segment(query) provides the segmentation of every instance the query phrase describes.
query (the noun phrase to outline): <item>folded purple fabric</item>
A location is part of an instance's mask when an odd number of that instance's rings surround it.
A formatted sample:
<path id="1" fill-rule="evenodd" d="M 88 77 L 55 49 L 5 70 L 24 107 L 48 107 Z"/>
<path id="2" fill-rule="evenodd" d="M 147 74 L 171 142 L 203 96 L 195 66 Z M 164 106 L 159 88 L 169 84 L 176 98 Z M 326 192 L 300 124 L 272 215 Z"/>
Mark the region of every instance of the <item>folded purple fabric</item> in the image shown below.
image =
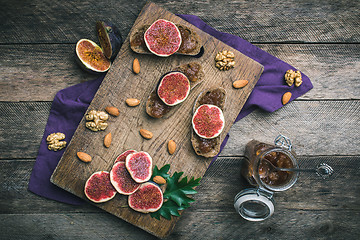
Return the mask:
<path id="1" fill-rule="evenodd" d="M 78 84 L 62 90 L 57 93 L 52 104 L 49 117 L 40 146 L 38 154 L 29 182 L 28 189 L 34 193 L 47 198 L 70 204 L 79 205 L 85 201 L 56 186 L 50 182 L 50 178 L 60 159 L 65 149 L 56 152 L 47 150 L 46 137 L 50 134 L 56 132 L 63 132 L 66 136 L 66 141 L 69 142 L 75 131 L 79 122 L 86 111 L 89 105 L 104 77 L 104 75 L 94 80 Z M 256 109 L 259 108 L 269 112 L 273 112 L 283 106 L 281 102 L 282 95 L 286 92 L 291 91 L 292 95 L 291 100 L 292 100 L 306 93 L 313 87 L 309 78 L 302 73 L 303 82 L 301 86 L 296 88 L 287 86 L 284 82 L 284 74 L 289 69 L 297 70 L 295 68 L 253 45 L 242 38 L 229 34 L 220 32 L 210 27 L 198 17 L 191 15 L 179 15 L 180 17 L 223 42 L 236 49 L 264 66 L 264 71 L 236 120 L 238 121 Z M 225 145 L 230 135 L 227 135 L 222 144 L 222 150 Z"/>

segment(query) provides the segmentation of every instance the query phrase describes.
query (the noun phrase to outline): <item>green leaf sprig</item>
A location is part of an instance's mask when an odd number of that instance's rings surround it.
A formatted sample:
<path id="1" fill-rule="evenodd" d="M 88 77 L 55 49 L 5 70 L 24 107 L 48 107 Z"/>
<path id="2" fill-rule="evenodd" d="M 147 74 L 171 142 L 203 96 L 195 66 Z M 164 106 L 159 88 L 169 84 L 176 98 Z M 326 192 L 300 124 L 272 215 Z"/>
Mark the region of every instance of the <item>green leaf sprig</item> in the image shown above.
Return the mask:
<path id="1" fill-rule="evenodd" d="M 194 176 L 188 181 L 187 176 L 180 179 L 184 172 L 175 172 L 171 177 L 168 173 L 171 165 L 167 164 L 160 169 L 156 165 L 154 168 L 151 180 L 156 176 L 162 176 L 167 182 L 167 186 L 165 191 L 163 195 L 164 199 L 164 202 L 162 206 L 159 210 L 155 212 L 150 214 L 153 218 L 160 220 L 160 216 L 164 217 L 165 219 L 170 220 L 172 215 L 175 216 L 180 216 L 179 211 L 183 210 L 190 207 L 190 203 L 196 201 L 187 195 L 192 195 L 198 192 L 193 188 L 199 185 L 201 178 L 194 179 Z"/>

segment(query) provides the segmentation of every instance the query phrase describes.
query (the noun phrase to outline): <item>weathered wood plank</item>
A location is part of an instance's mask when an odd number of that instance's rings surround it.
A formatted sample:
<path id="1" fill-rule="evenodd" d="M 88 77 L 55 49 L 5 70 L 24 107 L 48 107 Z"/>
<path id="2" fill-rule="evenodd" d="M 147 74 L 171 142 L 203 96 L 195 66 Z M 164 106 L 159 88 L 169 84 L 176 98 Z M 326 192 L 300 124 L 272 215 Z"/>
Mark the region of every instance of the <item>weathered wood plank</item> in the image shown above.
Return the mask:
<path id="1" fill-rule="evenodd" d="M 167 239 L 171 240 L 196 239 L 202 240 L 211 239 L 288 239 L 292 240 L 305 239 L 357 239 L 357 233 L 360 226 L 359 221 L 360 216 L 359 212 L 347 211 L 315 211 L 317 212 L 298 210 L 294 210 L 284 213 L 279 213 L 268 220 L 264 222 L 247 222 L 234 212 L 214 212 L 210 211 L 198 212 L 196 214 L 184 213 L 183 218 L 175 228 L 173 232 Z M 81 239 L 85 238 L 90 240 L 107 239 L 157 239 L 157 238 L 109 214 L 103 213 L 95 213 L 91 214 L 79 213 L 70 213 L 66 214 L 34 214 L 30 215 L 24 214 L 9 215 L 9 214 L 0 215 L 0 239 L 7 239 L 28 240 L 37 239 Z"/>
<path id="2" fill-rule="evenodd" d="M 0 159 L 23 158 L 34 158 L 36 157 L 50 111 L 51 106 L 51 102 L 6 102 L 8 103 L 0 102 L 0 110 L 2 114 L 0 116 L 0 142 L 1 147 L 0 154 Z"/>
<path id="3" fill-rule="evenodd" d="M 358 26 L 360 11 L 360 3 L 356 1 L 326 1 L 310 2 L 305 0 L 297 1 L 268 1 L 264 0 L 255 2 L 249 1 L 228 1 L 224 4 L 207 1 L 169 1 L 153 0 L 160 6 L 176 14 L 192 14 L 197 15 L 210 25 L 218 30 L 238 35 L 252 42 L 360 42 L 360 30 Z M 53 1 L 51 5 L 44 1 L 37 0 L 28 5 L 21 2 L 3 1 L 0 32 L 1 38 L 0 43 L 74 43 L 79 39 L 93 37 L 94 26 L 96 21 L 102 19 L 108 20 L 117 24 L 124 35 L 128 33 L 139 12 L 146 2 L 145 0 L 137 1 L 122 1 L 110 0 L 106 4 L 94 0 L 83 2 L 79 1 L 73 2 Z"/>
<path id="4" fill-rule="evenodd" d="M 76 62 L 75 48 L 75 44 L 56 44 L 52 45 L 16 45 L 2 46 L 3 56 L 1 59 L 0 68 L 1 72 L 0 83 L 1 92 L 0 93 L 0 100 L 5 101 L 52 101 L 57 91 L 62 89 L 79 83 L 97 78 L 98 76 L 83 71 Z"/>
<path id="5" fill-rule="evenodd" d="M 358 211 L 360 207 L 358 200 L 360 196 L 360 183 L 352 180 L 358 178 L 360 174 L 358 170 L 360 166 L 360 161 L 359 156 L 322 156 L 316 157 L 298 156 L 299 165 L 304 168 L 312 168 L 323 162 L 327 163 L 332 166 L 335 171 L 330 179 L 324 180 L 313 174 L 301 174 L 296 184 L 290 189 L 285 192 L 275 194 L 276 206 L 277 208 L 276 213 L 295 209 L 299 210 L 310 211 L 328 210 L 335 211 Z M 103 211 L 87 203 L 80 206 L 74 206 L 53 201 L 40 197 L 32 193 L 27 190 L 28 182 L 34 162 L 33 158 L 32 160 L 4 160 L 0 161 L 0 173 L 2 185 L 0 187 L 0 214 L 16 214 L 83 213 L 102 213 Z M 193 196 L 196 200 L 192 207 L 187 210 L 193 214 L 200 211 L 229 212 L 234 211 L 233 205 L 233 201 L 236 194 L 243 189 L 249 187 L 245 180 L 240 174 L 243 158 L 239 157 L 219 157 L 208 169 L 201 182 L 201 185 L 197 187 L 198 194 Z M 311 201 L 308 200 L 308 196 L 311 196 Z"/>
<path id="6" fill-rule="evenodd" d="M 326 155 L 357 155 L 359 152 L 360 138 L 359 124 L 360 120 L 360 101 L 295 101 L 272 113 L 261 111 L 257 111 L 235 123 L 230 131 L 230 139 L 228 143 L 221 154 L 223 156 L 233 156 L 242 155 L 246 143 L 252 139 L 255 139 L 271 143 L 280 134 L 284 135 L 291 139 L 296 153 L 302 155 L 313 155 L 317 156 Z"/>
<path id="7" fill-rule="evenodd" d="M 333 177 L 328 180 L 322 180 L 313 175 L 301 175 L 297 183 L 287 191 L 275 194 L 276 208 L 274 215 L 268 220 L 260 223 L 247 222 L 236 213 L 233 207 L 233 200 L 236 193 L 248 186 L 240 175 L 242 158 L 220 158 L 211 165 L 197 189 L 198 193 L 193 197 L 197 200 L 186 210 L 174 230 L 168 239 L 263 239 L 267 238 L 306 239 L 340 239 L 347 236 L 350 240 L 360 226 L 360 206 L 358 202 L 360 183 L 352 180 L 359 178 L 359 157 L 347 156 L 338 157 L 334 156 L 311 157 L 299 156 L 299 163 L 304 167 L 310 167 L 324 161 L 330 164 L 335 170 Z M 72 206 L 40 198 L 27 191 L 27 183 L 34 160 L 8 160 L 0 162 L 0 174 L 2 183 L 0 187 L 0 239 L 7 239 L 37 239 L 43 238 L 64 239 L 71 239 L 78 237 L 108 239 L 112 238 L 127 239 L 154 239 L 151 235 L 127 223 L 88 204 L 81 206 Z M 33 222 L 37 222 L 35 228 Z"/>
<path id="8" fill-rule="evenodd" d="M 87 73 L 80 69 L 75 60 L 76 57 L 74 51 L 75 44 L 52 44 L 48 45 L 40 44 L 38 45 L 11 45 L 1 46 L 2 50 L 3 56 L 0 60 L 0 89 L 0 101 L 51 101 L 57 91 L 75 84 L 97 78 L 97 76 Z M 359 99 L 360 87 L 360 44 L 339 44 L 335 46 L 331 44 L 317 45 L 285 44 L 259 44 L 257 46 L 275 56 L 299 69 L 309 76 L 314 86 L 312 90 L 299 99 Z"/>
<path id="9" fill-rule="evenodd" d="M 229 133 L 230 138 L 226 146 L 220 156 L 242 156 L 245 144 L 253 138 L 263 141 L 272 142 L 277 135 L 282 134 L 288 136 L 293 142 L 296 152 L 301 155 L 312 155 L 316 156 L 327 155 L 359 155 L 360 136 L 359 125 L 360 101 L 294 101 L 273 113 L 269 113 L 258 110 L 249 115 L 232 126 Z M 0 110 L 3 114 L 0 115 L 0 125 L 2 130 L 0 132 L 0 159 L 24 158 L 22 157 L 32 158 L 36 157 L 39 146 L 48 117 L 51 104 L 50 102 L 22 102 L 14 103 L 0 102 Z"/>

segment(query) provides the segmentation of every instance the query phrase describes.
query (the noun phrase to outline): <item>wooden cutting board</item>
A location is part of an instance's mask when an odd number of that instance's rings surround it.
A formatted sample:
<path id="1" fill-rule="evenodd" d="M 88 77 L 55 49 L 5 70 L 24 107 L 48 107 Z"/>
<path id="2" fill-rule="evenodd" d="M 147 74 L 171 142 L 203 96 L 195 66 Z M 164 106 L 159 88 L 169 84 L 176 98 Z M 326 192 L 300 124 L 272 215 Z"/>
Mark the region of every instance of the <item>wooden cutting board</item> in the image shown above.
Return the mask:
<path id="1" fill-rule="evenodd" d="M 111 68 L 104 79 L 88 109 L 104 110 L 107 105 L 116 106 L 120 111 L 119 117 L 110 117 L 108 121 L 109 126 L 105 131 L 93 132 L 85 127 L 85 117 L 81 121 L 51 178 L 52 183 L 86 200 L 84 193 L 84 185 L 89 176 L 93 173 L 101 170 L 110 171 L 116 157 L 125 150 L 132 149 L 149 152 L 153 159 L 153 164 L 160 168 L 167 163 L 171 165 L 170 172 L 171 176 L 175 171 L 184 172 L 183 176 L 199 178 L 203 176 L 212 159 L 200 157 L 195 154 L 190 142 L 192 109 L 195 100 L 199 93 L 210 87 L 220 86 L 227 90 L 227 99 L 224 110 L 226 124 L 221 136 L 223 140 L 263 71 L 263 66 L 227 45 L 171 13 L 150 2 L 145 5 L 134 24 L 131 31 L 143 25 L 151 23 L 160 18 L 166 19 L 178 24 L 186 25 L 198 33 L 203 43 L 204 53 L 199 59 L 188 56 L 174 55 L 166 58 L 149 55 L 136 54 L 130 48 L 129 35 L 126 39 Z M 193 61 L 197 61 L 201 63 L 205 73 L 204 81 L 192 89 L 186 101 L 172 109 L 171 113 L 161 119 L 155 119 L 148 116 L 145 111 L 145 103 L 150 93 L 162 75 L 180 65 Z M 149 214 L 144 214 L 136 212 L 127 207 L 127 196 L 117 194 L 115 198 L 105 203 L 95 204 L 100 208 L 161 238 L 168 236 L 171 232 L 179 218 L 174 216 L 171 221 L 163 218 L 159 220 L 151 218 Z M 228 71 L 219 71 L 215 66 L 214 58 L 216 53 L 225 49 L 233 51 L 235 55 L 236 67 Z M 91 155 L 93 159 L 91 163 L 83 163 L 75 156 L 78 151 L 86 152 Z M 236 89 L 232 88 L 232 82 L 241 79 L 247 79 L 250 83 L 242 89 Z M 152 139 L 146 140 L 141 137 L 138 131 L 142 128 L 149 130 L 155 135 Z M 170 155 L 167 150 L 167 142 L 171 139 L 177 143 L 177 149 L 174 155 Z M 131 108 L 125 104 L 126 98 L 136 98 L 141 100 L 141 105 Z M 137 75 L 132 72 L 132 62 L 134 58 L 138 58 L 141 66 L 141 72 Z M 103 138 L 110 131 L 114 140 L 109 148 L 103 147 Z"/>

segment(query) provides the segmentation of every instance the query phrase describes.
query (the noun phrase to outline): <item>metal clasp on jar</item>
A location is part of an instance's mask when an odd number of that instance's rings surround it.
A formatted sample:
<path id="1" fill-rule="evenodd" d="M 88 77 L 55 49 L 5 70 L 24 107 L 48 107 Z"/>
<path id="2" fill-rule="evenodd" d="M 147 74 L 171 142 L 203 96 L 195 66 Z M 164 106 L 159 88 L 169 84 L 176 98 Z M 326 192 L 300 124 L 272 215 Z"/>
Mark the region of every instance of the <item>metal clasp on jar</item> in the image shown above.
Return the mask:
<path id="1" fill-rule="evenodd" d="M 274 144 L 279 147 L 283 148 L 290 151 L 292 150 L 292 144 L 290 139 L 285 136 L 280 134 L 280 135 L 277 136 L 274 141 Z"/>

